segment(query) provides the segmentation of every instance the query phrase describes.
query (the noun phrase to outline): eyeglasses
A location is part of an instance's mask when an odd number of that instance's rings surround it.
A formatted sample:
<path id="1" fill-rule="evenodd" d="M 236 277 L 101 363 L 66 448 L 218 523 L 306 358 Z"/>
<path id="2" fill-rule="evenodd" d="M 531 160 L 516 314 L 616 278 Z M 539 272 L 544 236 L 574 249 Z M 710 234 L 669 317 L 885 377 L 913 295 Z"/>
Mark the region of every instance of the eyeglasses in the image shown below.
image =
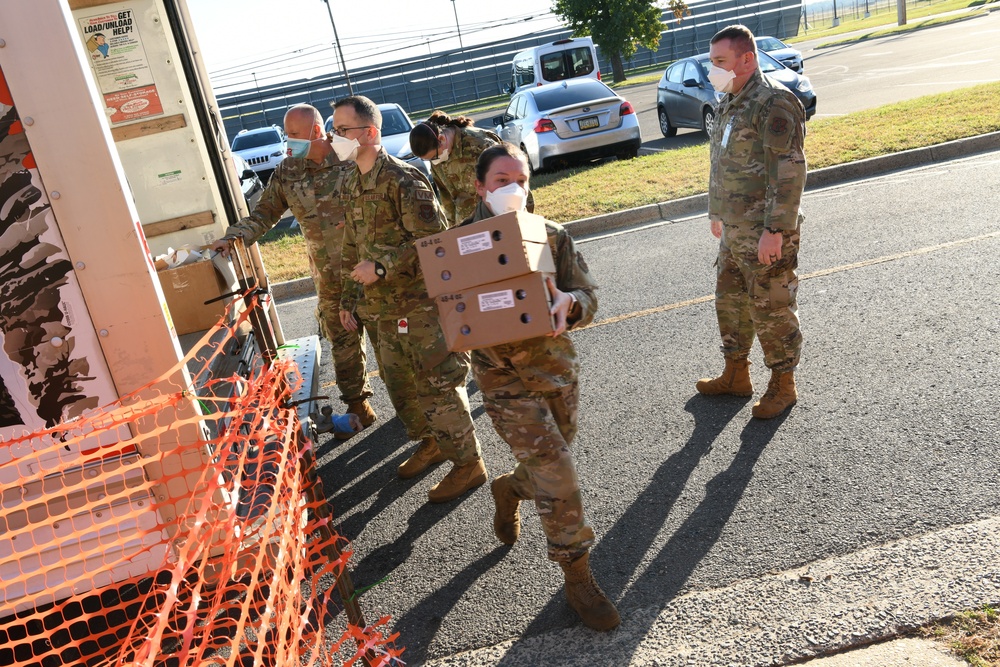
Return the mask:
<path id="1" fill-rule="evenodd" d="M 336 135 L 341 137 L 345 137 L 347 132 L 351 130 L 361 129 L 365 129 L 374 126 L 370 125 L 364 125 L 366 126 L 348 127 L 334 127 L 333 131 Z"/>

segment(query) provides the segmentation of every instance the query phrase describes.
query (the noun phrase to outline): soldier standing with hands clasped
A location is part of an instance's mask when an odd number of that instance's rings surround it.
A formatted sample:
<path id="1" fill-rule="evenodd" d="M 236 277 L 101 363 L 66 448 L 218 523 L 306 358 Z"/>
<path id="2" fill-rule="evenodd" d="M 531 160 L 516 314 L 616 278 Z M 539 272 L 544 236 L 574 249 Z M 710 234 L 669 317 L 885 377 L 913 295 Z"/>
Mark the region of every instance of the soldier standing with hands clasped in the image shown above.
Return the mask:
<path id="1" fill-rule="evenodd" d="M 414 389 L 417 406 L 395 406 L 408 431 L 417 415 L 409 415 L 403 409 L 419 408 L 434 438 L 423 442 L 401 469 L 401 476 L 409 477 L 444 457 L 455 463 L 450 472 L 428 492 L 430 502 L 445 502 L 485 483 L 487 475 L 471 419 L 465 382 L 469 367 L 468 355 L 448 351 L 433 301 L 429 298 L 419 265 L 414 240 L 446 230 L 442 211 L 425 176 L 408 164 L 388 155 L 380 145 L 381 114 L 374 102 L 360 95 L 338 100 L 334 106 L 334 133 L 339 137 L 357 141 L 359 145 L 345 188 L 347 222 L 341 271 L 345 295 L 356 282 L 363 285 L 368 316 L 377 321 L 378 339 L 377 351 L 390 395 L 401 396 Z M 345 328 L 358 327 L 346 298 L 339 313 Z"/>
<path id="2" fill-rule="evenodd" d="M 751 410 L 754 418 L 774 418 L 796 403 L 797 395 L 793 373 L 799 361 L 802 342 L 796 303 L 801 198 L 806 180 L 806 162 L 804 153 L 805 115 L 802 105 L 788 89 L 760 72 L 753 33 L 743 25 L 732 25 L 718 32 L 711 40 L 709 80 L 722 94 L 711 135 L 711 166 L 709 192 L 710 233 L 721 240 L 717 262 L 716 308 L 726 366 L 720 377 L 701 379 L 695 387 L 700 394 L 749 396 L 753 394 L 748 358 L 755 335 L 759 338 L 771 376 L 766 392 Z"/>

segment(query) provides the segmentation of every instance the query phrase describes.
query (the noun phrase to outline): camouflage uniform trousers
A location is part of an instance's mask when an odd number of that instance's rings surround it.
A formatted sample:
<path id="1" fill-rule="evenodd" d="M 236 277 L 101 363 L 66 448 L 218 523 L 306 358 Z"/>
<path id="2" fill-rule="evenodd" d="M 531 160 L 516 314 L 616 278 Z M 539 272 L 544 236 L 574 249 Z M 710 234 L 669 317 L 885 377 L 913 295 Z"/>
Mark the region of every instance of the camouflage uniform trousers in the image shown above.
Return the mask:
<path id="1" fill-rule="evenodd" d="M 595 542 L 595 535 L 585 518 L 579 482 L 570 449 L 577 430 L 577 415 L 579 391 L 577 382 L 546 391 L 536 391 L 527 388 L 522 378 L 512 369 L 495 365 L 482 355 L 473 351 L 473 370 L 476 381 L 483 394 L 484 407 L 498 433 L 508 444 L 517 463 L 513 471 L 512 491 L 521 500 L 533 499 L 547 539 L 549 559 L 559 562 L 569 562 L 586 553 Z"/>
<path id="2" fill-rule="evenodd" d="M 802 344 L 797 308 L 799 229 L 783 233 L 782 258 L 768 267 L 758 261 L 758 243 L 763 230 L 763 223 L 725 224 L 717 262 L 716 309 L 722 341 L 721 349 L 726 358 L 745 359 L 749 355 L 755 334 L 759 338 L 767 367 L 782 372 L 794 369 L 799 363 Z"/>
<path id="3" fill-rule="evenodd" d="M 400 319 L 378 319 L 378 353 L 381 371 L 391 399 L 411 438 L 415 439 L 427 435 L 435 437 L 442 452 L 457 465 L 473 462 L 482 455 L 474 430 L 465 383 L 469 368 L 468 355 L 448 351 L 439 323 L 436 306 L 431 302 L 415 307 L 405 319 L 407 332 L 401 332 Z"/>

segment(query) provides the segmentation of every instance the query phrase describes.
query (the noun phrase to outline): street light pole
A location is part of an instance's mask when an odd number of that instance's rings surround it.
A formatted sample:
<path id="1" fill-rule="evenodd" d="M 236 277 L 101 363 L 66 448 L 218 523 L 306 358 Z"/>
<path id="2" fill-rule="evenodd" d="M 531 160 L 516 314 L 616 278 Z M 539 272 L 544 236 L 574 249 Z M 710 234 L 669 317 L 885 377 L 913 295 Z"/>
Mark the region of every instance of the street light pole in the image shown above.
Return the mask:
<path id="1" fill-rule="evenodd" d="M 467 75 L 468 73 L 468 65 L 464 48 L 459 21 L 457 13 L 457 9 L 456 0 L 451 0 L 456 23 L 456 27 L 462 55 L 463 62 L 465 65 Z M 478 83 L 476 78 L 474 70 L 472 76 L 476 99 L 479 99 Z"/>
<path id="2" fill-rule="evenodd" d="M 464 57 L 464 46 L 462 41 L 462 37 L 457 12 L 456 0 L 451 0 L 453 5 L 453 9 L 455 18 L 458 37 L 460 44 L 460 48 L 463 52 Z"/>
<path id="3" fill-rule="evenodd" d="M 346 62 L 341 47 L 331 7 L 330 0 L 321 0 L 326 4 L 333 29 L 335 40 L 335 44 L 340 60 L 345 79 L 347 90 L 350 96 L 354 95 Z"/>

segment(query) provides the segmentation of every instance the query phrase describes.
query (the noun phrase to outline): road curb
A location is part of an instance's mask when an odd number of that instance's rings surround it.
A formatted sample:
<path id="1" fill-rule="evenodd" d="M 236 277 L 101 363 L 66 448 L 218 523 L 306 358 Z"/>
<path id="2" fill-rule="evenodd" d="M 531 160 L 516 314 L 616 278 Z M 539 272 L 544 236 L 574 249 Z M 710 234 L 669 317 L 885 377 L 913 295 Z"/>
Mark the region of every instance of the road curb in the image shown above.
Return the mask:
<path id="1" fill-rule="evenodd" d="M 831 186 L 901 170 L 1000 149 L 1000 131 L 923 147 L 809 171 L 806 190 Z M 653 222 L 673 221 L 707 211 L 708 199 L 707 192 L 679 199 L 662 202 L 567 222 L 563 225 L 576 237 L 608 232 Z M 272 296 L 279 301 L 315 295 L 313 282 L 309 277 L 270 285 Z"/>

